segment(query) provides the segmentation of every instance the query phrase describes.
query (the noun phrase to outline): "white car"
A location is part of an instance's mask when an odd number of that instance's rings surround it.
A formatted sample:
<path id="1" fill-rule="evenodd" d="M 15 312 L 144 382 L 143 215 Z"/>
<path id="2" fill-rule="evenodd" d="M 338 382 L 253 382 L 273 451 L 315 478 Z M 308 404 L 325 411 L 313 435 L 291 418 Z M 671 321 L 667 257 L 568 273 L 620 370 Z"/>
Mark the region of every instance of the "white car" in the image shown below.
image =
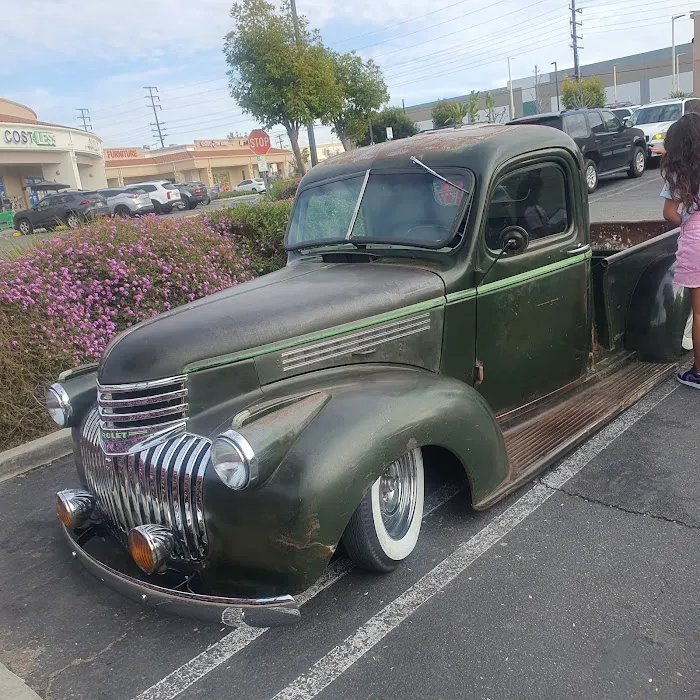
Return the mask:
<path id="1" fill-rule="evenodd" d="M 240 182 L 234 189 L 235 192 L 249 192 L 253 193 L 266 192 L 265 182 L 263 178 L 257 178 L 253 179 L 246 179 Z"/>
<path id="2" fill-rule="evenodd" d="M 174 206 L 180 204 L 181 200 L 180 192 L 177 186 L 167 181 L 149 181 L 151 182 L 133 183 L 126 189 L 133 191 L 138 190 L 148 192 L 156 214 L 169 213 L 172 211 Z"/>
<path id="3" fill-rule="evenodd" d="M 682 99 L 670 99 L 648 104 L 638 108 L 632 117 L 632 125 L 643 130 L 648 146 L 648 157 L 653 158 L 659 158 L 661 154 L 651 148 L 663 148 L 665 137 L 669 127 L 682 116 L 690 112 L 700 113 L 700 99 L 694 98 L 684 98 Z"/>

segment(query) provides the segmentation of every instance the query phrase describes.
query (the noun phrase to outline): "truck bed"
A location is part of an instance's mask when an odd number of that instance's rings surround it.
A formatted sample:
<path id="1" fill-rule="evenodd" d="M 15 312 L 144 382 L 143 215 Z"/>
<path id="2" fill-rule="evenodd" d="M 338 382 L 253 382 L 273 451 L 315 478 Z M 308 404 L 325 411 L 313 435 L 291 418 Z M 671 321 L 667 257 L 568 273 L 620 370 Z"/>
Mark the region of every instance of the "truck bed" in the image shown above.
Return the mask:
<path id="1" fill-rule="evenodd" d="M 592 270 L 593 300 L 597 351 L 609 351 L 623 348 L 626 319 L 633 293 L 644 270 L 657 259 L 674 255 L 676 250 L 679 231 L 663 221 L 646 221 L 642 222 L 620 222 L 591 224 Z"/>

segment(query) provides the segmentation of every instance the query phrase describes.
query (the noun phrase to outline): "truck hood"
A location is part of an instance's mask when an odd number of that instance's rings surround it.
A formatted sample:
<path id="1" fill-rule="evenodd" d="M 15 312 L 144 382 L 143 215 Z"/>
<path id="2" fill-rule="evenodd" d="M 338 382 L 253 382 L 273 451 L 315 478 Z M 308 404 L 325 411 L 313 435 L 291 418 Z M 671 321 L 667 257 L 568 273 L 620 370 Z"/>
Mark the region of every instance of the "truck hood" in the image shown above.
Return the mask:
<path id="1" fill-rule="evenodd" d="M 638 125 L 637 124 L 636 128 L 641 129 L 644 133 L 646 137 L 649 137 L 649 139 L 658 133 L 663 133 L 667 131 L 670 126 L 675 122 L 672 121 L 666 121 L 648 124 Z"/>
<path id="2" fill-rule="evenodd" d="M 136 325 L 116 337 L 108 346 L 101 360 L 98 379 L 103 385 L 139 382 L 180 375 L 186 366 L 192 363 L 281 341 L 334 326 L 359 320 L 445 295 L 444 283 L 439 275 L 423 268 L 386 263 L 336 263 L 302 262 L 185 305 Z"/>

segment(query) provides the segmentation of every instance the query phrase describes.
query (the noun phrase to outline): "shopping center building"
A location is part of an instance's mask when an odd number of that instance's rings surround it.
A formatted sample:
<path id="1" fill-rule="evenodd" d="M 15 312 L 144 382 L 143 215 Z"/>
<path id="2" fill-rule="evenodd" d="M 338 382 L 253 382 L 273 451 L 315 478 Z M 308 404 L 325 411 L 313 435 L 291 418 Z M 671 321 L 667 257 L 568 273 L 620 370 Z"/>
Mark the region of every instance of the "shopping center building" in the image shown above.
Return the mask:
<path id="1" fill-rule="evenodd" d="M 154 150 L 139 148 L 105 148 L 106 175 L 110 188 L 157 179 L 179 182 L 202 182 L 209 186 L 219 185 L 221 190 L 228 191 L 243 180 L 260 176 L 260 166 L 257 156 L 248 148 L 247 139 L 228 140 L 197 140 L 193 143 Z M 265 158 L 271 176 L 290 175 L 293 170 L 293 153 L 288 150 L 271 148 Z"/>
<path id="2" fill-rule="evenodd" d="M 48 180 L 63 184 L 73 189 L 93 189 L 107 186 L 102 141 L 92 133 L 70 127 L 39 121 L 35 112 L 31 108 L 12 101 L 0 98 L 0 202 L 9 200 L 15 210 L 37 203 L 41 195 L 32 189 L 32 184 L 42 180 Z"/>

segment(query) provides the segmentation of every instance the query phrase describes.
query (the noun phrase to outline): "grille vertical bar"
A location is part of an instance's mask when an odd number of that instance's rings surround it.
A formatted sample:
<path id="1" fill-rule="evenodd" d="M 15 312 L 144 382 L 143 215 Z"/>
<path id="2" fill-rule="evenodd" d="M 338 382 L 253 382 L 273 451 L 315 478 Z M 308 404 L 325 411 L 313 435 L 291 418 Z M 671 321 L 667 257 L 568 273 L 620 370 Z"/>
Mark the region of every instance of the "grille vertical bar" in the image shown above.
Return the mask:
<path id="1" fill-rule="evenodd" d="M 203 482 L 205 470 L 210 458 L 210 441 L 202 437 L 186 434 L 171 438 L 160 444 L 133 454 L 106 457 L 100 442 L 101 416 L 97 408 L 88 414 L 81 429 L 80 447 L 87 484 L 96 497 L 100 512 L 124 543 L 130 528 L 143 524 L 160 524 L 170 528 L 176 536 L 176 558 L 193 561 L 203 560 L 207 552 L 207 540 L 203 506 Z"/>

